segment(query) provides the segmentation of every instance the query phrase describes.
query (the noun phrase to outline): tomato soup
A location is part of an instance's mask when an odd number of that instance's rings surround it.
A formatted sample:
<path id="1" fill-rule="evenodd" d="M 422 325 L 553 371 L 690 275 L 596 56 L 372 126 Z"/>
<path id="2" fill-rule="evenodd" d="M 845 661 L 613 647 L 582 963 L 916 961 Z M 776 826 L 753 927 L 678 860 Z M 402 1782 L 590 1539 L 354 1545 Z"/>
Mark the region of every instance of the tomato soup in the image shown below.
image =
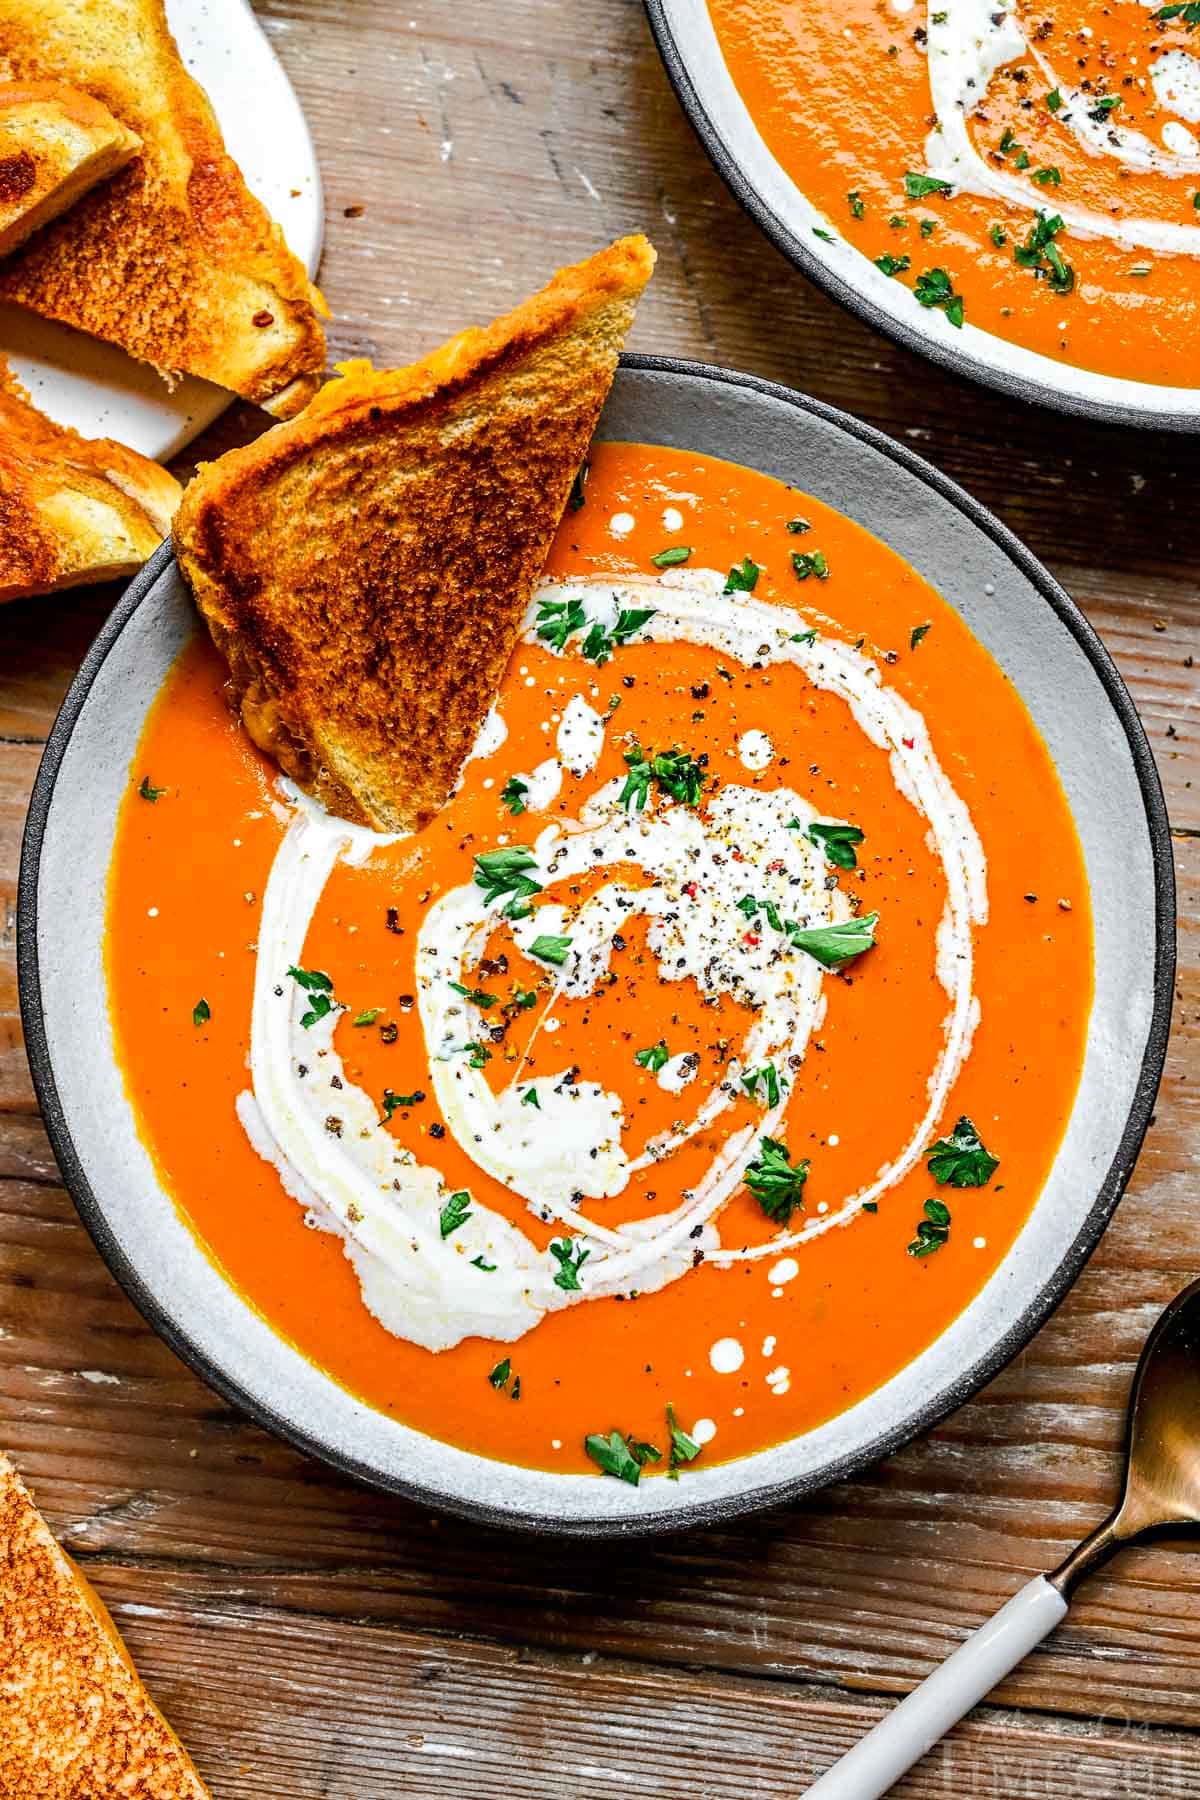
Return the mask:
<path id="1" fill-rule="evenodd" d="M 1047 752 L 1014 689 L 948 604 L 897 555 L 842 515 L 766 476 L 674 449 L 604 444 L 568 511 L 497 701 L 446 809 L 419 835 L 388 839 L 338 824 L 281 782 L 226 711 L 219 660 L 199 637 L 181 654 L 148 720 L 120 818 L 107 919 L 111 1013 L 129 1094 L 166 1188 L 223 1273 L 283 1336 L 362 1399 L 428 1434 L 486 1455 L 555 1471 L 657 1469 L 740 1456 L 815 1427 L 876 1388 L 935 1339 L 988 1280 L 1039 1196 L 1075 1097 L 1091 999 L 1089 896 L 1073 823 Z"/>
<path id="2" fill-rule="evenodd" d="M 994 0 L 838 0 L 709 0 L 710 13 L 730 72 L 766 144 L 800 189 L 828 216 L 818 235 L 844 237 L 890 278 L 912 290 L 912 306 L 940 313 L 950 341 L 964 320 L 1011 343 L 1099 374 L 1186 387 L 1198 385 L 1193 335 L 1200 312 L 1200 53 L 1193 7 L 1121 3 L 1103 7 L 1077 0 L 995 5 Z"/>

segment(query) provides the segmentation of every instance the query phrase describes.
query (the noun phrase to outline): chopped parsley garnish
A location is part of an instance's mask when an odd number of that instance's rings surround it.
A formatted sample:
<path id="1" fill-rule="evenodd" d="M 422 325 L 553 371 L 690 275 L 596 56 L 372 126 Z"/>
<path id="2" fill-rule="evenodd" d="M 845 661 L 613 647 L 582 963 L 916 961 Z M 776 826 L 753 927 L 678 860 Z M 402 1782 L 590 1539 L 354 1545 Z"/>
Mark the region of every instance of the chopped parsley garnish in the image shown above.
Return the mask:
<path id="1" fill-rule="evenodd" d="M 1110 95 L 1101 96 L 1094 107 L 1090 109 L 1088 115 L 1091 120 L 1098 123 L 1105 123 L 1122 103 L 1121 95 Z"/>
<path id="2" fill-rule="evenodd" d="M 487 1378 L 490 1384 L 498 1391 L 502 1390 L 508 1383 L 511 1373 L 511 1361 L 508 1357 L 492 1368 Z"/>
<path id="3" fill-rule="evenodd" d="M 1049 216 L 1039 211 L 1024 243 L 1014 247 L 1014 259 L 1019 265 L 1032 271 L 1036 277 L 1047 279 L 1051 289 L 1058 294 L 1069 294 L 1075 286 L 1075 271 L 1064 260 L 1055 241 L 1064 228 L 1064 222 L 1059 215 Z"/>
<path id="4" fill-rule="evenodd" d="M 853 218 L 861 220 L 865 215 L 865 204 L 862 199 L 860 192 L 852 189 L 847 195 L 847 201 Z"/>
<path id="5" fill-rule="evenodd" d="M 994 245 L 998 248 L 1004 247 L 1008 240 L 1007 230 L 995 222 L 990 228 L 989 235 Z"/>
<path id="6" fill-rule="evenodd" d="M 424 1090 L 417 1090 L 409 1094 L 399 1094 L 386 1087 L 383 1092 L 382 1103 L 385 1121 L 390 1120 L 396 1110 L 407 1108 L 423 1103 L 426 1097 Z"/>
<path id="7" fill-rule="evenodd" d="M 818 633 L 814 628 L 805 632 L 792 634 L 789 641 L 802 644 L 808 646 L 812 646 L 817 641 Z"/>
<path id="8" fill-rule="evenodd" d="M 692 548 L 688 546 L 678 545 L 665 548 L 651 556 L 650 561 L 657 568 L 663 568 L 681 565 L 689 559 L 692 553 Z"/>
<path id="9" fill-rule="evenodd" d="M 491 1050 L 485 1045 L 478 1041 L 471 1041 L 464 1046 L 464 1050 L 468 1057 L 468 1067 L 474 1070 L 482 1070 L 491 1058 Z"/>
<path id="10" fill-rule="evenodd" d="M 602 666 L 611 656 L 615 647 L 626 644 L 634 633 L 655 616 L 657 608 L 621 609 L 610 633 L 597 621 L 592 625 L 581 647 L 584 657 Z"/>
<path id="11" fill-rule="evenodd" d="M 936 221 L 931 218 L 923 218 L 919 224 L 919 232 L 922 238 L 931 238 L 936 229 Z"/>
<path id="12" fill-rule="evenodd" d="M 567 1238 L 560 1240 L 552 1240 L 548 1250 L 559 1266 L 553 1278 L 556 1286 L 565 1291 L 582 1291 L 578 1277 L 579 1271 L 591 1252 L 576 1239 Z"/>
<path id="13" fill-rule="evenodd" d="M 205 998 L 201 997 L 196 1003 L 192 1010 L 193 1026 L 199 1027 L 211 1020 L 211 1010 L 209 1004 Z"/>
<path id="14" fill-rule="evenodd" d="M 812 227 L 813 234 L 824 242 L 830 244 L 834 244 L 837 240 L 834 234 L 820 227 Z"/>
<path id="15" fill-rule="evenodd" d="M 923 640 L 931 628 L 931 624 L 927 622 L 913 628 L 910 635 L 910 649 L 915 649 Z"/>
<path id="16" fill-rule="evenodd" d="M 905 190 L 909 198 L 920 199 L 932 195 L 951 195 L 953 191 L 952 184 L 944 180 L 910 170 L 905 176 Z"/>
<path id="17" fill-rule="evenodd" d="M 1167 22 L 1177 21 L 1192 30 L 1200 25 L 1200 0 L 1178 0 L 1178 2 L 1164 6 L 1152 14 L 1154 21 Z"/>
<path id="18" fill-rule="evenodd" d="M 533 909 L 528 904 L 528 897 L 542 891 L 542 883 L 531 878 L 527 871 L 537 867 L 536 858 L 528 847 L 517 845 L 475 855 L 475 884 L 485 891 L 485 903 L 489 904 L 502 895 L 511 896 L 502 910 L 504 917 L 515 919 L 528 917 Z"/>
<path id="19" fill-rule="evenodd" d="M 590 464 L 586 459 L 580 466 L 575 475 L 568 500 L 568 510 L 575 511 L 582 509 L 586 502 L 586 486 L 590 471 Z"/>
<path id="20" fill-rule="evenodd" d="M 810 553 L 800 552 L 793 552 L 791 558 L 793 570 L 797 578 L 802 581 L 814 576 L 818 579 L 825 580 L 829 575 L 828 561 L 822 552 L 815 551 Z"/>
<path id="21" fill-rule="evenodd" d="M 852 871 L 857 865 L 854 847 L 864 841 L 864 834 L 861 828 L 850 824 L 814 821 L 804 834 L 814 846 L 823 851 L 827 861 L 833 866 Z"/>
<path id="22" fill-rule="evenodd" d="M 1055 166 L 1044 166 L 1039 168 L 1034 172 L 1033 179 L 1036 183 L 1042 186 L 1052 185 L 1057 186 L 1061 185 L 1062 179 L 1061 171 Z"/>
<path id="23" fill-rule="evenodd" d="M 787 521 L 786 529 L 789 533 L 797 535 L 807 533 L 811 528 L 811 522 L 799 515 Z"/>
<path id="24" fill-rule="evenodd" d="M 1000 154 L 1007 155 L 1014 149 L 1019 149 L 1020 147 L 1014 133 L 1010 127 L 1006 127 L 1002 135 L 998 146 Z"/>
<path id="25" fill-rule="evenodd" d="M 792 945 L 810 955 L 826 969 L 836 969 L 874 946 L 878 912 L 835 925 L 802 929 L 789 922 L 788 933 Z"/>
<path id="26" fill-rule="evenodd" d="M 925 1257 L 937 1251 L 945 1245 L 950 1235 L 951 1215 L 949 1209 L 939 1200 L 931 1198 L 925 1201 L 923 1210 L 925 1215 L 916 1228 L 916 1236 L 907 1246 L 908 1254 L 915 1257 Z"/>
<path id="27" fill-rule="evenodd" d="M 756 1098 L 759 1085 L 763 1084 L 765 1101 L 768 1108 L 774 1108 L 778 1103 L 780 1096 L 780 1084 L 777 1070 L 772 1062 L 758 1069 L 746 1072 L 741 1078 L 741 1084 L 750 1098 Z"/>
<path id="28" fill-rule="evenodd" d="M 678 1425 L 672 1403 L 667 1402 L 666 1415 L 669 1438 L 669 1461 L 668 1472 L 670 1480 L 678 1480 L 680 1468 L 693 1461 L 700 1455 L 702 1446 Z"/>
<path id="29" fill-rule="evenodd" d="M 762 568 L 746 555 L 739 566 L 735 565 L 729 571 L 723 594 L 728 595 L 738 592 L 754 592 Z"/>
<path id="30" fill-rule="evenodd" d="M 683 751 L 646 752 L 637 744 L 625 753 L 624 759 L 629 771 L 618 798 L 627 811 L 633 806 L 640 812 L 645 809 L 652 783 L 676 802 L 692 806 L 698 805 L 706 776 L 700 762 Z"/>
<path id="31" fill-rule="evenodd" d="M 764 1136 L 760 1141 L 760 1156 L 748 1165 L 744 1183 L 753 1195 L 768 1218 L 779 1225 L 787 1226 L 795 1210 L 803 1206 L 803 1189 L 807 1179 L 810 1165 L 807 1159 L 801 1159 L 793 1165 L 786 1143 Z"/>
<path id="32" fill-rule="evenodd" d="M 498 1265 L 489 1261 L 481 1254 L 471 1259 L 471 1265 L 479 1269 L 483 1272 L 495 1272 Z"/>
<path id="33" fill-rule="evenodd" d="M 574 633 L 584 629 L 588 622 L 582 603 L 576 596 L 567 600 L 541 600 L 536 618 L 537 636 L 558 650 L 564 649 L 568 638 Z"/>
<path id="34" fill-rule="evenodd" d="M 534 939 L 529 947 L 529 954 L 555 966 L 562 966 L 572 942 L 571 937 L 546 934 L 541 934 Z"/>
<path id="35" fill-rule="evenodd" d="M 286 972 L 310 997 L 309 1009 L 301 1016 L 300 1024 L 305 1029 L 309 1029 L 320 1020 L 326 1017 L 333 1011 L 334 1003 L 332 998 L 333 982 L 327 974 L 319 970 L 305 970 L 292 966 Z"/>
<path id="36" fill-rule="evenodd" d="M 652 1073 L 658 1073 L 669 1060 L 670 1054 L 664 1040 L 660 1039 L 656 1044 L 646 1047 L 635 1052 L 634 1060 L 636 1064 Z"/>
<path id="37" fill-rule="evenodd" d="M 449 985 L 452 990 L 482 1010 L 486 1010 L 497 1004 L 497 996 L 479 989 L 470 988 L 456 981 L 450 981 Z"/>
<path id="38" fill-rule="evenodd" d="M 373 1024 L 384 1009 L 379 1007 L 364 1009 L 355 1015 L 352 1022 L 354 1027 L 367 1027 Z"/>
<path id="39" fill-rule="evenodd" d="M 940 1139 L 926 1151 L 929 1173 L 939 1184 L 962 1188 L 985 1186 L 999 1166 L 999 1158 L 991 1154 L 983 1144 L 972 1121 L 965 1115 L 959 1118 L 950 1137 Z"/>
<path id="40" fill-rule="evenodd" d="M 531 1106 L 540 1111 L 540 1101 L 536 1089 L 531 1086 L 525 1090 L 521 1097 L 521 1104 L 525 1106 Z"/>
<path id="41" fill-rule="evenodd" d="M 152 784 L 148 775 L 144 775 L 137 791 L 139 795 L 143 800 L 154 803 L 168 791 L 166 787 L 157 787 Z"/>
<path id="42" fill-rule="evenodd" d="M 515 816 L 525 812 L 527 802 L 526 797 L 529 791 L 529 784 L 519 776 L 514 775 L 509 777 L 501 791 L 499 798 L 510 814 Z"/>
<path id="43" fill-rule="evenodd" d="M 635 1486 L 639 1484 L 642 1467 L 648 1461 L 662 1461 L 662 1453 L 655 1447 L 613 1430 L 607 1437 L 596 1432 L 585 1437 L 585 1450 L 590 1459 L 597 1464 L 603 1473 Z"/>
<path id="44" fill-rule="evenodd" d="M 1063 99 L 1060 90 L 1056 88 L 1046 94 L 1045 99 L 1047 107 L 1052 114 L 1058 113 L 1063 105 Z"/>
<path id="45" fill-rule="evenodd" d="M 446 1238 L 463 1225 L 472 1216 L 470 1210 L 472 1196 L 468 1190 L 459 1190 L 450 1194 L 439 1211 L 439 1226 L 442 1239 Z"/>
<path id="46" fill-rule="evenodd" d="M 906 252 L 898 257 L 886 253 L 875 259 L 876 265 L 885 275 L 891 277 L 908 271 L 911 266 L 911 259 Z"/>
<path id="47" fill-rule="evenodd" d="M 945 270 L 939 267 L 930 270 L 918 276 L 914 290 L 915 296 L 920 305 L 928 309 L 941 308 L 953 326 L 961 329 L 964 319 L 964 302 L 962 296 L 955 292 L 951 278 Z"/>

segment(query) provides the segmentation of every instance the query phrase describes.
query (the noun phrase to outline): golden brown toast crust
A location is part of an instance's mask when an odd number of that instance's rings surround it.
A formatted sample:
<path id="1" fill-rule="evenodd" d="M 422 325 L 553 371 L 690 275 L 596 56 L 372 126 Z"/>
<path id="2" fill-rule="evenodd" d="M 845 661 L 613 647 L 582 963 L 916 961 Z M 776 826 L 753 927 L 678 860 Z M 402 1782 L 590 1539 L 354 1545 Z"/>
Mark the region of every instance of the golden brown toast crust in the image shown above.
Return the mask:
<path id="1" fill-rule="evenodd" d="M 158 465 L 110 439 L 88 439 L 51 421 L 27 401 L 0 361 L 0 602 L 94 581 L 132 574 L 166 536 L 182 491 L 175 478 Z"/>
<path id="2" fill-rule="evenodd" d="M 146 1693 L 104 1608 L 56 1542 L 10 1462 L 0 1454 L 0 1800 L 87 1800 L 121 1796 L 125 1800 L 206 1800 L 207 1791 L 183 1747 Z"/>
<path id="3" fill-rule="evenodd" d="M 410 368 L 375 374 L 359 364 L 325 387 L 302 416 L 203 468 L 185 494 L 174 528 L 177 554 L 216 643 L 230 664 L 232 698 L 251 737 L 335 814 L 385 830 L 417 829 L 443 804 L 503 675 L 531 594 L 610 385 L 635 305 L 653 267 L 654 253 L 644 238 L 631 238 L 556 276 L 545 290 L 487 329 L 466 331 Z"/>
<path id="4" fill-rule="evenodd" d="M 92 97 L 59 81 L 0 84 L 0 257 L 9 253 L 34 232 L 74 204 L 84 193 L 128 163 L 141 149 L 141 140 Z"/>
<path id="5" fill-rule="evenodd" d="M 62 80 L 85 90 L 143 139 L 143 153 L 101 188 L 89 194 L 0 267 L 0 296 L 113 342 L 172 378 L 183 372 L 203 376 L 262 404 L 287 388 L 293 412 L 315 391 L 326 351 L 317 313 L 325 304 L 228 154 L 207 98 L 183 67 L 159 0 L 0 0 L 0 80 Z"/>

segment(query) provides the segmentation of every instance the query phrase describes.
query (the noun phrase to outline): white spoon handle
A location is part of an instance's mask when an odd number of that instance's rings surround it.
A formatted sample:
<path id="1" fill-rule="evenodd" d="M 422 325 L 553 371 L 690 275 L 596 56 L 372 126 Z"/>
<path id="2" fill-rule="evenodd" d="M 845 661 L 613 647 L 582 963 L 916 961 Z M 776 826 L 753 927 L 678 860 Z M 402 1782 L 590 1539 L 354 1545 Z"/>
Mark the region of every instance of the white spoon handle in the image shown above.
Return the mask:
<path id="1" fill-rule="evenodd" d="M 1067 1601 L 1042 1575 L 1025 1586 L 807 1791 L 807 1800 L 877 1800 L 1012 1669 L 1060 1622 L 1067 1610 Z"/>

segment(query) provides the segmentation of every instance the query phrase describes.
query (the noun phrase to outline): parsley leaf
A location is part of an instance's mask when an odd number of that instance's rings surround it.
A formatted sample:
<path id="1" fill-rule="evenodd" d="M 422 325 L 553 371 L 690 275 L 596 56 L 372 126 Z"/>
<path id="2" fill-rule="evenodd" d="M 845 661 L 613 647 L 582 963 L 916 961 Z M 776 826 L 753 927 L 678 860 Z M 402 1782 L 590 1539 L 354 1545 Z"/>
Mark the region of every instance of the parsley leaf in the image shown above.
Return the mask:
<path id="1" fill-rule="evenodd" d="M 786 1143 L 764 1136 L 760 1141 L 760 1156 L 748 1165 L 744 1183 L 769 1219 L 783 1227 L 789 1223 L 794 1210 L 803 1206 L 803 1191 L 810 1165 L 806 1158 L 792 1164 Z"/>
<path id="2" fill-rule="evenodd" d="M 491 1058 L 491 1050 L 485 1045 L 478 1041 L 471 1041 L 464 1046 L 464 1050 L 468 1055 L 468 1067 L 474 1070 L 482 1070 Z"/>
<path id="3" fill-rule="evenodd" d="M 659 1072 L 669 1060 L 669 1052 L 664 1040 L 660 1039 L 656 1044 L 646 1047 L 635 1052 L 635 1063 L 653 1073 Z"/>
<path id="4" fill-rule="evenodd" d="M 762 568 L 745 555 L 740 566 L 735 565 L 730 569 L 725 586 L 722 591 L 725 596 L 737 592 L 754 592 Z"/>
<path id="5" fill-rule="evenodd" d="M 907 1245 L 908 1255 L 920 1258 L 932 1254 L 945 1245 L 949 1238 L 951 1221 L 950 1211 L 941 1201 L 930 1199 L 924 1203 L 924 1217 L 916 1227 L 916 1237 Z"/>
<path id="6" fill-rule="evenodd" d="M 1055 241 L 1064 228 L 1064 222 L 1060 215 L 1049 216 L 1039 211 L 1024 243 L 1014 247 L 1014 259 L 1019 265 L 1032 271 L 1036 278 L 1046 278 L 1052 291 L 1062 294 L 1070 293 L 1075 285 L 1075 271 L 1064 260 Z"/>
<path id="7" fill-rule="evenodd" d="M 472 1215 L 470 1211 L 472 1196 L 468 1190 L 459 1190 L 450 1194 L 439 1211 L 439 1226 L 442 1239 L 446 1238 L 463 1225 Z"/>
<path id="8" fill-rule="evenodd" d="M 929 1173 L 939 1184 L 962 1188 L 985 1186 L 999 1166 L 999 1158 L 988 1152 L 971 1120 L 965 1115 L 959 1118 L 950 1137 L 939 1140 L 926 1151 Z"/>
<path id="9" fill-rule="evenodd" d="M 471 1259 L 471 1265 L 479 1269 L 483 1272 L 495 1272 L 498 1265 L 488 1261 L 484 1255 L 481 1254 Z"/>
<path id="10" fill-rule="evenodd" d="M 647 752 L 636 744 L 624 754 L 629 773 L 618 797 L 627 812 L 632 804 L 639 812 L 645 810 L 652 782 L 672 799 L 690 806 L 698 805 L 705 779 L 704 771 L 699 761 L 682 751 Z"/>
<path id="11" fill-rule="evenodd" d="M 137 791 L 142 799 L 153 803 L 167 793 L 167 788 L 153 786 L 148 775 L 144 775 Z"/>
<path id="12" fill-rule="evenodd" d="M 450 981 L 449 985 L 452 990 L 482 1010 L 486 1010 L 497 1004 L 497 996 L 479 989 L 470 988 L 456 981 Z"/>
<path id="13" fill-rule="evenodd" d="M 886 253 L 875 259 L 876 265 L 885 276 L 891 277 L 908 271 L 911 265 L 911 260 L 907 252 L 899 257 Z"/>
<path id="14" fill-rule="evenodd" d="M 702 1446 L 678 1425 L 672 1403 L 667 1403 L 666 1415 L 669 1437 L 669 1479 L 678 1480 L 680 1468 L 693 1461 L 699 1456 Z"/>
<path id="15" fill-rule="evenodd" d="M 521 1097 L 521 1104 L 525 1106 L 530 1106 L 540 1111 L 540 1101 L 536 1089 L 531 1086 L 524 1093 Z"/>
<path id="16" fill-rule="evenodd" d="M 910 635 L 910 649 L 915 649 L 923 640 L 931 628 L 931 623 L 923 623 L 913 628 Z"/>
<path id="17" fill-rule="evenodd" d="M 951 195 L 953 191 L 952 184 L 944 180 L 910 170 L 905 176 L 905 190 L 909 198 L 920 199 L 932 195 Z"/>
<path id="18" fill-rule="evenodd" d="M 578 1276 L 583 1264 L 590 1255 L 590 1250 L 582 1246 L 577 1239 L 566 1238 L 561 1240 L 552 1240 L 548 1251 L 560 1266 L 554 1276 L 554 1284 L 564 1291 L 582 1291 Z"/>
<path id="19" fill-rule="evenodd" d="M 778 1103 L 780 1096 L 780 1086 L 778 1074 L 772 1062 L 758 1069 L 747 1072 L 741 1076 L 741 1084 L 750 1098 L 755 1098 L 760 1081 L 764 1087 L 765 1104 L 769 1108 L 774 1108 Z"/>
<path id="20" fill-rule="evenodd" d="M 498 1391 L 503 1389 L 509 1381 L 511 1370 L 511 1362 L 510 1358 L 505 1358 L 492 1369 L 487 1378 L 490 1384 Z"/>
<path id="21" fill-rule="evenodd" d="M 964 320 L 965 309 L 962 296 L 955 292 L 950 276 L 944 269 L 937 267 L 918 276 L 914 290 L 915 296 L 921 306 L 927 309 L 941 308 L 951 324 L 960 329 Z"/>
<path id="22" fill-rule="evenodd" d="M 827 560 L 822 552 L 816 551 L 810 553 L 794 552 L 791 557 L 792 567 L 798 579 L 803 581 L 814 575 L 819 580 L 828 579 L 829 571 Z"/>
<path id="23" fill-rule="evenodd" d="M 879 914 L 874 912 L 836 925 L 802 929 L 789 921 L 788 936 L 793 946 L 807 953 L 827 969 L 835 969 L 873 947 L 875 942 L 874 934 Z"/>
<path id="24" fill-rule="evenodd" d="M 558 650 L 562 650 L 571 634 L 584 629 L 587 623 L 587 617 L 581 601 L 575 596 L 567 600 L 541 600 L 536 618 L 537 636 Z"/>
<path id="25" fill-rule="evenodd" d="M 808 827 L 805 835 L 814 846 L 823 851 L 827 861 L 833 866 L 846 870 L 853 870 L 857 865 L 854 846 L 863 842 L 864 834 L 861 828 L 850 824 L 815 821 Z"/>
<path id="26" fill-rule="evenodd" d="M 300 1024 L 305 1029 L 309 1029 L 320 1020 L 325 1018 L 335 1009 L 332 997 L 333 983 L 327 974 L 319 970 L 305 970 L 292 966 L 286 972 L 310 997 L 310 1007 L 301 1017 Z"/>
<path id="27" fill-rule="evenodd" d="M 529 954 L 553 965 L 563 966 L 572 941 L 572 937 L 542 934 L 535 938 L 529 947 Z"/>
<path id="28" fill-rule="evenodd" d="M 211 1010 L 209 1004 L 205 998 L 201 997 L 194 1006 L 192 1010 L 193 1025 L 199 1027 L 211 1020 Z"/>
<path id="29" fill-rule="evenodd" d="M 529 789 L 529 784 L 519 776 L 514 775 L 509 777 L 501 791 L 499 798 L 510 814 L 516 816 L 526 811 L 526 799 Z"/>
<path id="30" fill-rule="evenodd" d="M 596 1432 L 585 1437 L 585 1451 L 604 1473 L 635 1486 L 639 1485 L 641 1470 L 646 1461 L 662 1461 L 661 1452 L 653 1446 L 626 1436 L 614 1429 L 607 1437 Z"/>
<path id="31" fill-rule="evenodd" d="M 486 904 L 505 894 L 511 896 L 502 910 L 504 917 L 517 919 L 529 916 L 532 909 L 527 903 L 528 897 L 542 891 L 542 883 L 533 879 L 526 872 L 538 866 L 536 858 L 528 847 L 517 845 L 475 855 L 475 884 L 484 890 Z"/>
<path id="32" fill-rule="evenodd" d="M 356 1014 L 352 1022 L 354 1027 L 367 1027 L 374 1023 L 376 1019 L 384 1009 L 380 1007 L 364 1009 Z"/>
<path id="33" fill-rule="evenodd" d="M 1177 0 L 1177 2 L 1164 6 L 1151 15 L 1154 20 L 1160 22 L 1169 22 L 1177 20 L 1191 31 L 1200 25 L 1200 0 Z"/>
<path id="34" fill-rule="evenodd" d="M 398 1094 L 389 1088 L 385 1088 L 382 1097 L 382 1103 L 385 1121 L 390 1120 L 396 1110 L 410 1107 L 424 1102 L 426 1096 L 423 1090 L 417 1090 L 410 1094 Z"/>

